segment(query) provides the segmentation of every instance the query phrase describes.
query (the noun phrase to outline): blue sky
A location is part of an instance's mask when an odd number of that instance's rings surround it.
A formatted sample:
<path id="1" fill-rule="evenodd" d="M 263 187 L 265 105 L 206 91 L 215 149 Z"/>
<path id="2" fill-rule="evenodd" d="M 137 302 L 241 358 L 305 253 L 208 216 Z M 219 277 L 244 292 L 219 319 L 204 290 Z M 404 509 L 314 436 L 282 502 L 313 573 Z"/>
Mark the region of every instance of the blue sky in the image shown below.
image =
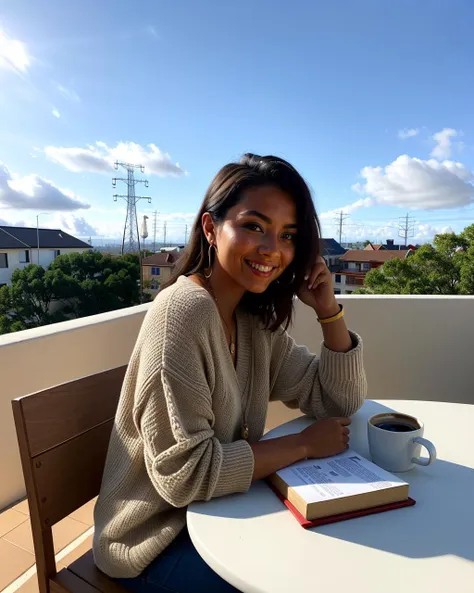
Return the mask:
<path id="1" fill-rule="evenodd" d="M 325 236 L 337 236 L 333 217 L 342 210 L 346 215 L 343 240 L 397 238 L 399 217 L 411 213 L 416 241 L 430 240 L 435 232 L 457 230 L 474 221 L 474 134 L 472 69 L 474 6 L 469 0 L 397 0 L 269 1 L 175 0 L 171 1 L 82 0 L 78 2 L 17 0 L 13 3 L 0 2 L 0 194 L 0 221 L 34 225 L 40 211 L 42 226 L 60 226 L 80 236 L 119 237 L 124 220 L 124 203 L 113 203 L 111 178 L 118 174 L 110 167 L 115 157 L 145 164 L 149 188 L 138 188 L 153 198 L 152 204 L 139 203 L 139 215 L 158 210 L 159 235 L 166 220 L 169 236 L 178 238 L 191 221 L 214 174 L 224 164 L 247 151 L 284 156 L 296 166 L 311 185 Z"/>

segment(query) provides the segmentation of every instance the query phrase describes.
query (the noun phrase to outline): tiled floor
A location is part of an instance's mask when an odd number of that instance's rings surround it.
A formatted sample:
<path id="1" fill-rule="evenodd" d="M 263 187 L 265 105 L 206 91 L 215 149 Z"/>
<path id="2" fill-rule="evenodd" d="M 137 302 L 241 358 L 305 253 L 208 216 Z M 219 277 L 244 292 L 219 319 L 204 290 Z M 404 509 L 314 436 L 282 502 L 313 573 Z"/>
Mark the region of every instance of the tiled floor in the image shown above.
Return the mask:
<path id="1" fill-rule="evenodd" d="M 33 567 L 35 563 L 34 551 L 27 502 L 23 501 L 0 514 L 0 591 L 14 587 L 14 581 L 23 575 Z M 61 559 L 57 561 L 58 569 L 67 566 L 87 551 L 92 546 L 92 535 L 87 536 L 85 540 L 83 534 L 93 526 L 93 508 L 96 500 L 92 500 L 53 527 L 53 536 L 56 555 L 67 547 L 72 548 L 65 556 L 60 554 Z M 15 590 L 21 593 L 38 593 L 38 588 L 35 573 L 29 579 Z"/>

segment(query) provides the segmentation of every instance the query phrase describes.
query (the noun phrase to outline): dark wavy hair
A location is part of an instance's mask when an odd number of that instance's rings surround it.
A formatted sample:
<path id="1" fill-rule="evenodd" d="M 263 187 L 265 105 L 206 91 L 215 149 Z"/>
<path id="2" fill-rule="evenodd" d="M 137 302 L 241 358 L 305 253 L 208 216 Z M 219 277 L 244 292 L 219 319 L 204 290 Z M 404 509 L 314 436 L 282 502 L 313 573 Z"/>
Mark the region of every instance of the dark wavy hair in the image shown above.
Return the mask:
<path id="1" fill-rule="evenodd" d="M 173 285 L 181 274 L 187 276 L 203 272 L 210 264 L 208 260 L 208 243 L 202 227 L 202 217 L 204 213 L 209 212 L 216 226 L 223 222 L 229 210 L 237 204 L 246 190 L 261 186 L 275 186 L 292 197 L 296 206 L 297 218 L 297 231 L 295 249 L 295 256 L 292 262 L 279 278 L 270 284 L 266 291 L 259 294 L 247 292 L 239 304 L 250 313 L 259 317 L 266 328 L 274 331 L 283 325 L 286 329 L 292 320 L 295 295 L 299 292 L 308 269 L 314 264 L 319 253 L 320 227 L 310 191 L 305 181 L 292 165 L 280 158 L 273 156 L 260 156 L 250 153 L 243 155 L 239 163 L 231 163 L 224 166 L 213 179 L 207 191 L 193 226 L 189 243 L 179 260 L 172 277 L 162 288 Z"/>

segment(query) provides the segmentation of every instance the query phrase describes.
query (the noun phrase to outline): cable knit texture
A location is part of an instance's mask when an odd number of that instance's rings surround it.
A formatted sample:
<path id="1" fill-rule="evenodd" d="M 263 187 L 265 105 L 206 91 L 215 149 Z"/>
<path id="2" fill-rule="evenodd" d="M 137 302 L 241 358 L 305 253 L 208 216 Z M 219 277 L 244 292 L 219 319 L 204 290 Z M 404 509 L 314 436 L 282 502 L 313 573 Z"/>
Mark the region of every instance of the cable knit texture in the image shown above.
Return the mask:
<path id="1" fill-rule="evenodd" d="M 355 347 L 347 354 L 331 352 L 323 345 L 319 359 L 305 347 L 296 345 L 286 331 L 270 332 L 261 328 L 259 320 L 242 311 L 237 311 L 237 364 L 234 369 L 217 308 L 209 293 L 185 277 L 181 277 L 174 285 L 158 294 L 143 323 L 126 374 L 111 437 L 100 494 L 95 510 L 94 558 L 98 567 L 111 577 L 131 578 L 139 575 L 171 542 L 185 525 L 187 505 L 193 501 L 248 491 L 255 466 L 250 444 L 241 438 L 242 418 L 246 418 L 249 430 L 249 442 L 257 442 L 263 436 L 269 400 L 281 400 L 290 407 L 298 406 L 305 414 L 319 418 L 354 414 L 361 406 L 366 394 L 366 381 L 362 360 L 362 342 L 356 334 L 350 333 Z"/>

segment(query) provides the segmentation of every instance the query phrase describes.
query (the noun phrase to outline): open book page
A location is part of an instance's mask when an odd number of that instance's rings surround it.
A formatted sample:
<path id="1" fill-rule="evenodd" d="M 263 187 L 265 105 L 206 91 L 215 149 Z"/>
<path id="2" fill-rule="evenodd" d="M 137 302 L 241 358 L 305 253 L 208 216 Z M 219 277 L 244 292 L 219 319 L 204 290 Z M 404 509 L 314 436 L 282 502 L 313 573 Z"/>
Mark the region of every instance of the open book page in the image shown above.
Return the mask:
<path id="1" fill-rule="evenodd" d="M 277 474 L 302 498 L 309 504 L 317 502 L 337 499 L 383 489 L 401 486 L 406 486 L 406 482 L 380 468 L 350 449 L 343 453 L 333 457 L 322 459 L 308 459 L 278 471 Z"/>

